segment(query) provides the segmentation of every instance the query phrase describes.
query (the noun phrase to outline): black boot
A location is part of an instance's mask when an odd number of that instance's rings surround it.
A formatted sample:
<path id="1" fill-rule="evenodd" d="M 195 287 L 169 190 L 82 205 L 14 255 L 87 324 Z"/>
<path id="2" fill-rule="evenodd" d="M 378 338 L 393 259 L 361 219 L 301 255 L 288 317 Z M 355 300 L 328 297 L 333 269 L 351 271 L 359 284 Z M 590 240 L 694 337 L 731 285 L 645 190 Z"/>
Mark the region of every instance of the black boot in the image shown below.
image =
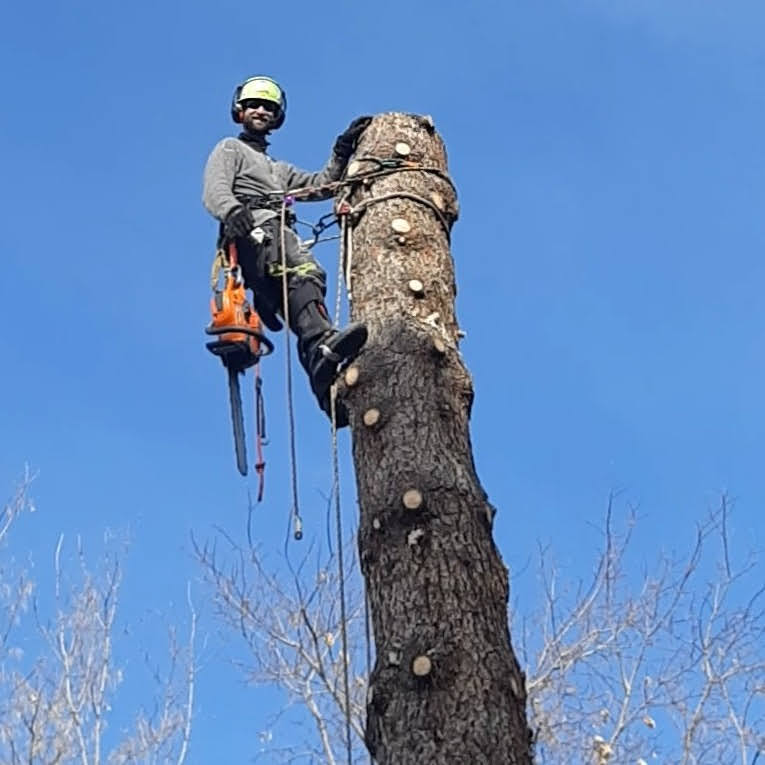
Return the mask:
<path id="1" fill-rule="evenodd" d="M 363 323 L 352 323 L 342 330 L 333 329 L 328 319 L 326 308 L 321 300 L 311 300 L 300 309 L 292 323 L 294 330 L 298 337 L 298 349 L 300 360 L 309 377 L 311 387 L 322 410 L 331 418 L 330 388 L 337 376 L 338 370 L 356 356 L 366 341 L 368 331 Z M 335 420 L 337 428 L 348 426 L 348 414 L 341 402 L 336 401 Z"/>

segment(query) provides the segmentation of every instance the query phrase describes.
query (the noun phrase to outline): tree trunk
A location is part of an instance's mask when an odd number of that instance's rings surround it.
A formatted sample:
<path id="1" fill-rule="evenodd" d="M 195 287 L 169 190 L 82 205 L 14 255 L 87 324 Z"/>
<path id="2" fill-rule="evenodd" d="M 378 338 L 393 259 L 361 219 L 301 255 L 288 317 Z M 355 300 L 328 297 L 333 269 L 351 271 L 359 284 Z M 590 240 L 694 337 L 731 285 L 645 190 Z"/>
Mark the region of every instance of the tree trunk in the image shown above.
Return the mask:
<path id="1" fill-rule="evenodd" d="M 365 350 L 347 371 L 339 394 L 349 409 L 361 515 L 359 546 L 374 628 L 377 661 L 370 678 L 366 738 L 371 752 L 379 765 L 495 765 L 532 763 L 531 738 L 526 718 L 524 677 L 511 648 L 507 614 L 508 576 L 492 538 L 493 509 L 475 473 L 468 428 L 473 385 L 457 347 L 460 335 L 454 311 L 455 281 L 447 231 L 457 216 L 456 196 L 446 177 L 446 151 L 429 118 L 389 113 L 376 118 L 364 134 L 348 172 L 351 176 L 381 168 L 363 157 L 394 158 L 437 169 L 442 173 L 397 169 L 355 185 L 350 196 L 352 231 L 352 319 L 366 321 L 370 334 Z"/>

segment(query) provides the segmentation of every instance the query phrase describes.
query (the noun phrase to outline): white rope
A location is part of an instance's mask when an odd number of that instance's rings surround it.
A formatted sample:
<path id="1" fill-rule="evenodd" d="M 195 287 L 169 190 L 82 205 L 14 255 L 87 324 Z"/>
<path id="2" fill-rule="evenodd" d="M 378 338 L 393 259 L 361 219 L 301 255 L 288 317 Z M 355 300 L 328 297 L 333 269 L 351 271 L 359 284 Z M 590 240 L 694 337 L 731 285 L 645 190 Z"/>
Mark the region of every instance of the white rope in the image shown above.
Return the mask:
<path id="1" fill-rule="evenodd" d="M 340 499 L 340 487 L 336 415 L 336 401 L 337 387 L 334 383 L 330 388 L 330 400 L 334 486 L 336 531 L 338 552 L 338 574 L 340 593 L 342 647 L 343 655 L 343 674 L 345 706 L 346 737 L 348 760 L 348 765 L 352 765 L 351 710 L 351 704 L 349 686 L 349 666 L 345 580 L 341 504 Z"/>
<path id="2" fill-rule="evenodd" d="M 302 520 L 300 514 L 298 499 L 297 464 L 295 438 L 295 425 L 292 386 L 291 361 L 290 328 L 287 261 L 286 252 L 286 214 L 287 202 L 285 197 L 282 201 L 280 216 L 280 234 L 282 277 L 282 294 L 283 314 L 285 326 L 284 331 L 286 338 L 285 365 L 286 393 L 288 416 L 290 462 L 293 506 L 290 514 L 293 527 L 293 535 L 296 540 L 302 539 Z"/>

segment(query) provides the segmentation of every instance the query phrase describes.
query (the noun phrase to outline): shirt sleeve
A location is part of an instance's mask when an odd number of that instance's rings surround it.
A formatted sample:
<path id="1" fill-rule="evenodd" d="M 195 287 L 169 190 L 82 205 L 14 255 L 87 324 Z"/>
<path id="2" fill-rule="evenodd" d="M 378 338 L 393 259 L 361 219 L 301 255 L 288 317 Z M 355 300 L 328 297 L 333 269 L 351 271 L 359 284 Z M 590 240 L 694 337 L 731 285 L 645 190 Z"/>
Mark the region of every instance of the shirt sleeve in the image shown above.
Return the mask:
<path id="1" fill-rule="evenodd" d="M 338 180 L 341 178 L 347 163 L 332 153 L 328 161 L 321 170 L 314 172 L 305 171 L 289 163 L 281 161 L 276 162 L 277 171 L 280 181 L 286 191 L 311 187 L 319 187 Z M 334 190 L 319 189 L 306 196 L 305 199 L 316 201 L 327 199 L 334 195 Z"/>
<path id="2" fill-rule="evenodd" d="M 208 158 L 204 172 L 202 201 L 209 213 L 222 222 L 230 212 L 240 204 L 233 192 L 234 179 L 242 161 L 240 153 L 232 143 L 230 139 L 224 139 L 216 145 Z"/>

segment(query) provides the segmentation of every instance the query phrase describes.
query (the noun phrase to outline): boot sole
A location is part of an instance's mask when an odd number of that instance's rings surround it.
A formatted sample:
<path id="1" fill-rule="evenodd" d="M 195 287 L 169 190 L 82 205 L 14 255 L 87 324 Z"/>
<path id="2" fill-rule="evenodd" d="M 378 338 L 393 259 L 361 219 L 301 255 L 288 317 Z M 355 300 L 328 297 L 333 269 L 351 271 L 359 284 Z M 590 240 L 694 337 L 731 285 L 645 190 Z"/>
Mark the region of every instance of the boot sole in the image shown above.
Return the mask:
<path id="1" fill-rule="evenodd" d="M 321 399 L 325 395 L 336 376 L 339 368 L 354 358 L 359 352 L 367 340 L 367 330 L 364 325 L 350 326 L 337 337 L 336 342 L 328 345 L 331 351 L 341 358 L 336 362 L 324 357 L 313 372 L 313 376 L 316 394 Z"/>

